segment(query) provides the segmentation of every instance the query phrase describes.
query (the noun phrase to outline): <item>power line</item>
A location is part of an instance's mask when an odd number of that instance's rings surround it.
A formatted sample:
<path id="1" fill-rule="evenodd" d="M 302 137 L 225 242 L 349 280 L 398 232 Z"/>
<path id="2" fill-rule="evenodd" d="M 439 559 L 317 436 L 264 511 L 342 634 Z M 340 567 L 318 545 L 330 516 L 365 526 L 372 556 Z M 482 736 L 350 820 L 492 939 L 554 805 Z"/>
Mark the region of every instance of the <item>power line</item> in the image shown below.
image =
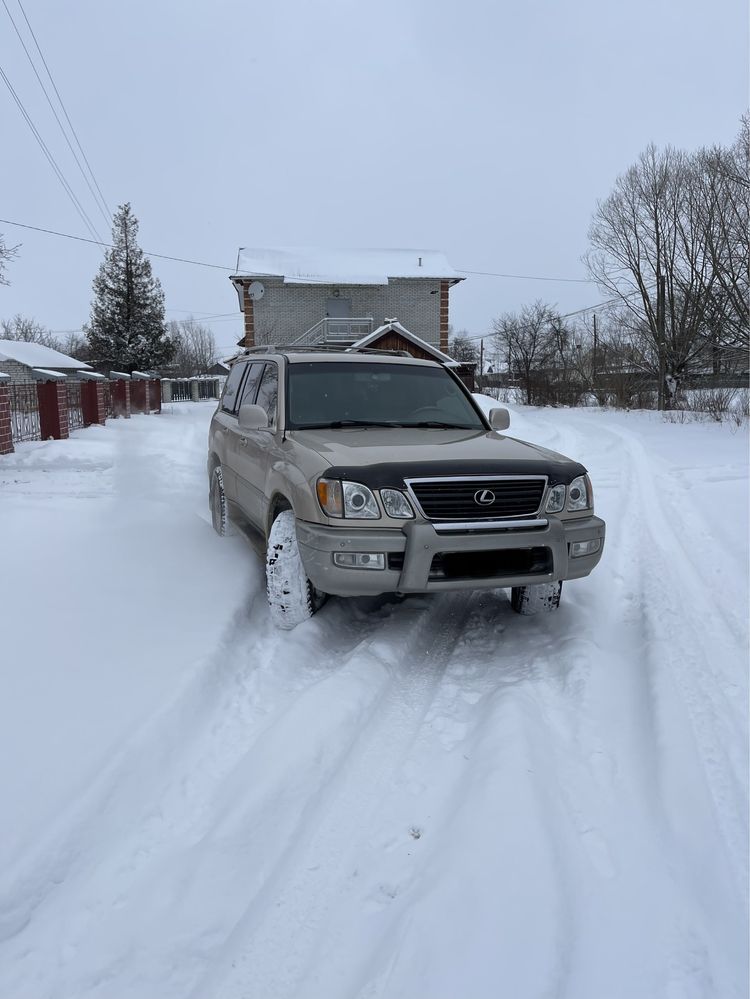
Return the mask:
<path id="1" fill-rule="evenodd" d="M 507 274 L 498 272 L 476 271 L 456 269 L 461 273 L 496 277 L 510 279 L 520 279 L 557 282 L 596 283 L 593 279 L 579 279 Z M 0 219 L 0 223 L 28 229 L 84 242 L 93 242 L 85 238 L 44 228 L 16 222 L 10 220 Z M 219 269 L 233 272 L 237 269 L 202 261 L 189 260 L 167 255 L 144 251 L 149 256 Z M 109 247 L 113 245 L 98 241 L 99 245 Z M 331 283 L 322 279 L 320 283 Z M 175 311 L 192 311 L 190 310 L 171 310 Z"/>
<path id="2" fill-rule="evenodd" d="M 97 242 L 99 239 L 98 233 L 63 174 L 54 157 L 49 150 L 2 67 L 0 65 L 0 74 L 20 111 L 35 138 L 77 211 L 82 220 Z"/>
<path id="3" fill-rule="evenodd" d="M 21 228 L 53 235 L 107 248 L 112 248 L 112 244 L 86 238 L 0 218 L 0 224 L 9 225 Z M 566 313 L 558 315 L 558 319 L 566 319 L 592 312 L 620 302 L 625 298 L 633 297 L 639 295 L 641 291 L 637 290 L 628 295 L 615 297 Z M 226 266 L 167 255 L 144 251 L 147 256 L 232 272 L 236 269 Z M 232 313 L 228 313 L 196 319 L 195 323 L 204 321 L 208 324 L 219 322 L 239 321 L 241 317 Z M 480 340 L 493 336 L 493 331 L 483 334 L 464 337 L 468 340 Z M 512 327 L 507 331 L 512 332 L 530 328 L 530 324 L 524 324 Z M 491 276 L 508 277 L 511 275 L 504 275 L 484 272 Z M 173 311 L 190 311 L 188 310 L 169 310 Z M 468 271 L 462 273 L 474 273 Z"/>
<path id="4" fill-rule="evenodd" d="M 113 248 L 113 244 L 104 242 L 99 239 L 90 239 L 45 228 L 4 219 L 0 219 L 0 224 L 9 225 L 20 228 L 54 235 L 73 240 L 106 248 Z M 152 252 L 143 250 L 146 256 L 222 270 L 233 273 L 235 269 L 216 264 Z"/>
<path id="5" fill-rule="evenodd" d="M 6 0 L 2 0 L 3 5 L 39 84 L 69 149 L 98 209 L 101 213 L 108 226 L 111 220 L 104 202 L 97 199 L 97 195 L 80 161 L 48 93 L 47 89 L 38 72 L 35 64 L 7 4 Z M 41 52 L 37 43 L 37 49 Z M 21 7 L 23 13 L 25 18 L 25 13 Z"/>
<path id="6" fill-rule="evenodd" d="M 81 153 L 104 206 L 110 219 L 112 214 L 103 195 L 92 168 L 84 151 L 61 96 L 40 47 L 35 34 L 24 9 L 21 0 L 17 0 L 18 4 L 33 40 L 54 90 L 77 145 Z"/>
<path id="7" fill-rule="evenodd" d="M 481 271 L 462 269 L 457 269 L 458 273 L 482 276 L 496 277 L 508 279 L 541 281 L 548 282 L 582 283 L 591 284 L 596 282 L 591 279 L 574 278 L 541 276 L 537 275 L 511 274 L 507 273 Z"/>

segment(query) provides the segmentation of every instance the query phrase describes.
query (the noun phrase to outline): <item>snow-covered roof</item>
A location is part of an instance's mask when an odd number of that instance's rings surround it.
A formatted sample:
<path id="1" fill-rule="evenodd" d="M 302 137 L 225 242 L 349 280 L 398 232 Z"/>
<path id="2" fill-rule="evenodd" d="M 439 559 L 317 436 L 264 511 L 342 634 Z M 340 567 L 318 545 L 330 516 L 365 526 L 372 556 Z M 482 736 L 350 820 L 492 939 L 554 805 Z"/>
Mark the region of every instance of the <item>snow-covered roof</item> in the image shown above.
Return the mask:
<path id="1" fill-rule="evenodd" d="M 50 369 L 38 368 L 32 368 L 31 374 L 36 380 L 45 381 L 62 381 L 66 379 L 66 375 L 62 372 Z"/>
<path id="2" fill-rule="evenodd" d="M 447 367 L 455 367 L 460 364 L 434 346 L 408 330 L 396 319 L 391 319 L 366 336 L 354 343 L 350 349 L 364 348 L 375 342 L 387 332 L 396 332 L 405 339 L 433 356 Z"/>
<path id="3" fill-rule="evenodd" d="M 0 361 L 9 360 L 33 367 L 46 368 L 77 369 L 91 369 L 89 365 L 52 348 L 31 342 L 0 339 Z"/>
<path id="4" fill-rule="evenodd" d="M 463 280 L 462 276 L 453 269 L 442 252 L 426 249 L 329 249 L 309 247 L 291 247 L 287 248 L 239 248 L 236 276 L 282 277 L 285 283 L 361 284 L 387 285 L 389 278 L 415 278 Z"/>

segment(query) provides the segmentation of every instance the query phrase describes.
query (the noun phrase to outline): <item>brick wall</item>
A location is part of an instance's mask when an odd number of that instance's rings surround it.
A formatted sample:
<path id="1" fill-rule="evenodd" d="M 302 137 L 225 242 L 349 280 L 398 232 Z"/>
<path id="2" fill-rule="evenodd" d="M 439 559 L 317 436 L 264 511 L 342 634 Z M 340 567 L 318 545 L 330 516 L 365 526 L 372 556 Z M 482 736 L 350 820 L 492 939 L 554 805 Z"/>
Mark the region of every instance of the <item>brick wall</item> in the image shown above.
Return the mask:
<path id="1" fill-rule="evenodd" d="M 263 278 L 264 296 L 253 303 L 253 330 L 256 343 L 290 343 L 326 316 L 326 302 L 338 290 L 340 299 L 351 299 L 351 317 L 373 316 L 373 329 L 382 324 L 385 318 L 396 318 L 409 330 L 429 343 L 439 346 L 440 338 L 441 306 L 440 280 L 423 278 L 413 279 L 393 279 L 385 286 L 353 285 L 285 285 L 281 279 Z"/>
<path id="2" fill-rule="evenodd" d="M 10 396 L 7 382 L 3 381 L 0 384 L 0 455 L 12 453 L 13 449 L 10 404 Z"/>
<path id="3" fill-rule="evenodd" d="M 20 383 L 27 384 L 35 383 L 36 380 L 31 376 L 31 370 L 28 366 L 12 360 L 2 360 L 2 370 L 10 376 L 11 382 L 16 384 Z"/>

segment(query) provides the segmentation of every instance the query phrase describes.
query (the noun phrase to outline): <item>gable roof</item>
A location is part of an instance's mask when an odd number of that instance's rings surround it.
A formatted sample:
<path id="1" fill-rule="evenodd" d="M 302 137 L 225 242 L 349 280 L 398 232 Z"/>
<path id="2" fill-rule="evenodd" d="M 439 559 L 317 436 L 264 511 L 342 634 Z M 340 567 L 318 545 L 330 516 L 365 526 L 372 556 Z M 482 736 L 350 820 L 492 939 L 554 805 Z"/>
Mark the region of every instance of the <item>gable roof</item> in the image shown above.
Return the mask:
<path id="1" fill-rule="evenodd" d="M 350 349 L 357 349 L 371 345 L 388 332 L 394 332 L 429 354 L 448 367 L 455 367 L 460 364 L 434 346 L 408 330 L 396 319 L 388 320 L 374 331 L 354 343 Z"/>
<path id="2" fill-rule="evenodd" d="M 0 361 L 5 360 L 15 361 L 28 366 L 38 368 L 53 368 L 79 370 L 91 370 L 89 365 L 52 348 L 31 342 L 0 339 Z"/>
<path id="3" fill-rule="evenodd" d="M 428 249 L 344 249 L 304 247 L 276 248 L 239 248 L 236 277 L 283 277 L 284 283 L 301 284 L 309 283 L 387 285 L 390 278 L 409 278 L 446 279 L 454 283 L 465 279 L 453 269 L 442 252 Z"/>

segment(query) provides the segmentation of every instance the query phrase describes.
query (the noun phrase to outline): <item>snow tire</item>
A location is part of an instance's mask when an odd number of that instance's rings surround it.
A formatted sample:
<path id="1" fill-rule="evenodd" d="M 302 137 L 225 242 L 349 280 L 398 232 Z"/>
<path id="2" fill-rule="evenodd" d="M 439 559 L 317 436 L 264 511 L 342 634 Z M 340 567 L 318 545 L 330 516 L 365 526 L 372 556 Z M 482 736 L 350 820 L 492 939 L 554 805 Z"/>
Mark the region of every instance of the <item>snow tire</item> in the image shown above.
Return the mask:
<path id="1" fill-rule="evenodd" d="M 267 597 L 273 622 L 279 629 L 290 630 L 311 617 L 325 602 L 326 596 L 315 588 L 306 575 L 299 551 L 294 513 L 290 510 L 284 510 L 275 519 L 269 533 L 266 562 Z"/>
<path id="2" fill-rule="evenodd" d="M 209 494 L 209 503 L 213 528 L 219 536 L 226 536 L 233 533 L 228 515 L 228 506 L 223 483 L 223 474 L 220 464 L 214 468 L 211 476 Z"/>
<path id="3" fill-rule="evenodd" d="M 514 611 L 522 615 L 531 615 L 553 611 L 559 607 L 562 587 L 562 580 L 553 583 L 533 584 L 511 588 L 511 606 Z"/>

